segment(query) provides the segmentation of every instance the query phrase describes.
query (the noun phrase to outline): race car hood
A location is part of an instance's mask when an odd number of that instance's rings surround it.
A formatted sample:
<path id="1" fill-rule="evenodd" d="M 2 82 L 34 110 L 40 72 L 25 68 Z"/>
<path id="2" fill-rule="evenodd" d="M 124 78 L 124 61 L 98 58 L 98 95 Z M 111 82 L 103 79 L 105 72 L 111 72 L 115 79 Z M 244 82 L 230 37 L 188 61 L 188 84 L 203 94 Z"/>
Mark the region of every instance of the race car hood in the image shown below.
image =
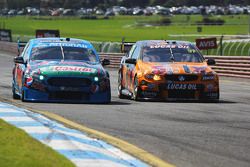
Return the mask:
<path id="1" fill-rule="evenodd" d="M 91 64 L 84 62 L 79 62 L 61 61 L 34 61 L 30 63 L 30 68 L 32 73 L 36 73 L 49 76 L 96 76 L 105 75 L 104 70 L 100 64 Z"/>
<path id="2" fill-rule="evenodd" d="M 140 67 L 144 73 L 148 73 L 161 75 L 168 74 L 204 74 L 213 73 L 213 70 L 208 66 L 206 62 L 202 63 L 185 63 L 181 62 L 165 63 L 157 63 L 139 62 L 142 64 L 139 64 Z"/>

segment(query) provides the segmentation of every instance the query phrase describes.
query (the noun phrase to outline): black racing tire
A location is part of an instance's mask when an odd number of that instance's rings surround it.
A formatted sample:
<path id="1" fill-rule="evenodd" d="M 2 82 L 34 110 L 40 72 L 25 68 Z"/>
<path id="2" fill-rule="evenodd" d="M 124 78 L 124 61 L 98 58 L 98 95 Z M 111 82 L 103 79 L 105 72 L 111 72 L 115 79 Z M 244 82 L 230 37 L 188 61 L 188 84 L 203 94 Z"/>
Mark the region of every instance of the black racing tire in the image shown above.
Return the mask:
<path id="1" fill-rule="evenodd" d="M 134 79 L 134 83 L 133 92 L 132 99 L 134 99 L 136 101 L 140 101 L 141 90 L 139 86 L 138 87 L 139 83 L 138 85 L 138 79 L 136 76 Z"/>
<path id="2" fill-rule="evenodd" d="M 24 97 L 25 95 L 23 89 L 22 91 L 22 95 L 21 100 L 22 102 L 26 102 L 25 98 Z"/>
<path id="3" fill-rule="evenodd" d="M 218 96 L 213 100 L 213 102 L 218 103 L 220 102 L 220 92 L 218 92 Z"/>
<path id="4" fill-rule="evenodd" d="M 218 97 L 217 95 L 216 99 L 218 102 L 220 98 L 220 92 L 218 92 Z"/>
<path id="5" fill-rule="evenodd" d="M 20 99 L 20 96 L 17 94 L 16 94 L 14 85 L 12 83 L 12 95 L 13 99 Z"/>
<path id="6" fill-rule="evenodd" d="M 119 71 L 118 78 L 118 96 L 121 100 L 122 99 L 128 98 L 126 96 L 122 94 L 122 90 L 124 89 L 121 83 L 122 81 L 121 71 L 120 73 Z"/>

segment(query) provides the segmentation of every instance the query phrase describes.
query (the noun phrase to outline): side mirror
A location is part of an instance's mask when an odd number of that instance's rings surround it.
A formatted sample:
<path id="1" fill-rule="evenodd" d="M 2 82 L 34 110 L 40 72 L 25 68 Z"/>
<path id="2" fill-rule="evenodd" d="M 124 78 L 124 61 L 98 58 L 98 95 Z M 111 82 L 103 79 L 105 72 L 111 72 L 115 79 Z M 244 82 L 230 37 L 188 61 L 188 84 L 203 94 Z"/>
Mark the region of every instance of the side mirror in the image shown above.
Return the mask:
<path id="1" fill-rule="evenodd" d="M 103 58 L 102 63 L 103 66 L 110 65 L 110 60 L 106 59 L 104 59 Z"/>
<path id="2" fill-rule="evenodd" d="M 216 61 L 215 60 L 210 58 L 210 59 L 207 60 L 207 64 L 210 65 L 215 65 L 216 63 Z"/>
<path id="3" fill-rule="evenodd" d="M 15 57 L 14 60 L 15 63 L 22 64 L 26 64 L 23 58 L 24 57 Z"/>
<path id="4" fill-rule="evenodd" d="M 137 61 L 136 59 L 130 58 L 128 59 L 127 60 L 126 58 L 125 63 L 129 64 L 133 64 L 136 65 Z"/>

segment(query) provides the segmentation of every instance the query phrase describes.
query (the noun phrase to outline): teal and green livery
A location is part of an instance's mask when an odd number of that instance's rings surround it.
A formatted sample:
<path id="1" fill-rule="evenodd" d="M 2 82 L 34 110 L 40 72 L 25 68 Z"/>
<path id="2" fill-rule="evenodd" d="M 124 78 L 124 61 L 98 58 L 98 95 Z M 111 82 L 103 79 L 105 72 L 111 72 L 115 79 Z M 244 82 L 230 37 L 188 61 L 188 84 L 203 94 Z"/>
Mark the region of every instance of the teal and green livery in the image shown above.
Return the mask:
<path id="1" fill-rule="evenodd" d="M 13 79 L 12 86 L 13 98 L 20 98 L 24 101 L 61 102 L 61 101 L 87 103 L 109 103 L 111 99 L 109 73 L 102 67 L 109 64 L 109 60 L 105 59 L 100 61 L 97 53 L 91 44 L 84 40 L 64 38 L 42 38 L 40 39 L 33 39 L 28 42 L 22 53 L 14 59 L 15 63 L 15 66 L 13 70 Z"/>
<path id="2" fill-rule="evenodd" d="M 49 66 L 47 67 L 40 68 L 41 74 L 45 75 L 56 76 L 88 76 L 95 76 L 99 74 L 97 74 L 98 70 L 94 68 L 85 67 L 77 66 Z"/>

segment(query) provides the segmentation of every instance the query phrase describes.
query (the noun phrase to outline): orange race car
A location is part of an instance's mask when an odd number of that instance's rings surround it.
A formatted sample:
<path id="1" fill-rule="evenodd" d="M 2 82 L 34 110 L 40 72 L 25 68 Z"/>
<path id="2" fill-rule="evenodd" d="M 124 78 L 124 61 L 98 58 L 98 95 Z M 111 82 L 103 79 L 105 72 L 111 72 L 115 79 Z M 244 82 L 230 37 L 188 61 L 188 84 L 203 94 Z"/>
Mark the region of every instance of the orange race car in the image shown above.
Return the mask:
<path id="1" fill-rule="evenodd" d="M 127 54 L 122 58 L 118 74 L 118 94 L 119 98 L 123 98 L 130 97 L 135 100 L 147 99 L 168 100 L 175 100 L 179 99 L 184 100 L 188 99 L 193 100 L 219 100 L 219 80 L 218 76 L 208 65 L 215 65 L 215 60 L 211 59 L 205 60 L 205 59 L 195 45 L 189 42 L 179 41 L 151 40 L 147 40 L 145 41 L 139 41 L 135 43 Z"/>

